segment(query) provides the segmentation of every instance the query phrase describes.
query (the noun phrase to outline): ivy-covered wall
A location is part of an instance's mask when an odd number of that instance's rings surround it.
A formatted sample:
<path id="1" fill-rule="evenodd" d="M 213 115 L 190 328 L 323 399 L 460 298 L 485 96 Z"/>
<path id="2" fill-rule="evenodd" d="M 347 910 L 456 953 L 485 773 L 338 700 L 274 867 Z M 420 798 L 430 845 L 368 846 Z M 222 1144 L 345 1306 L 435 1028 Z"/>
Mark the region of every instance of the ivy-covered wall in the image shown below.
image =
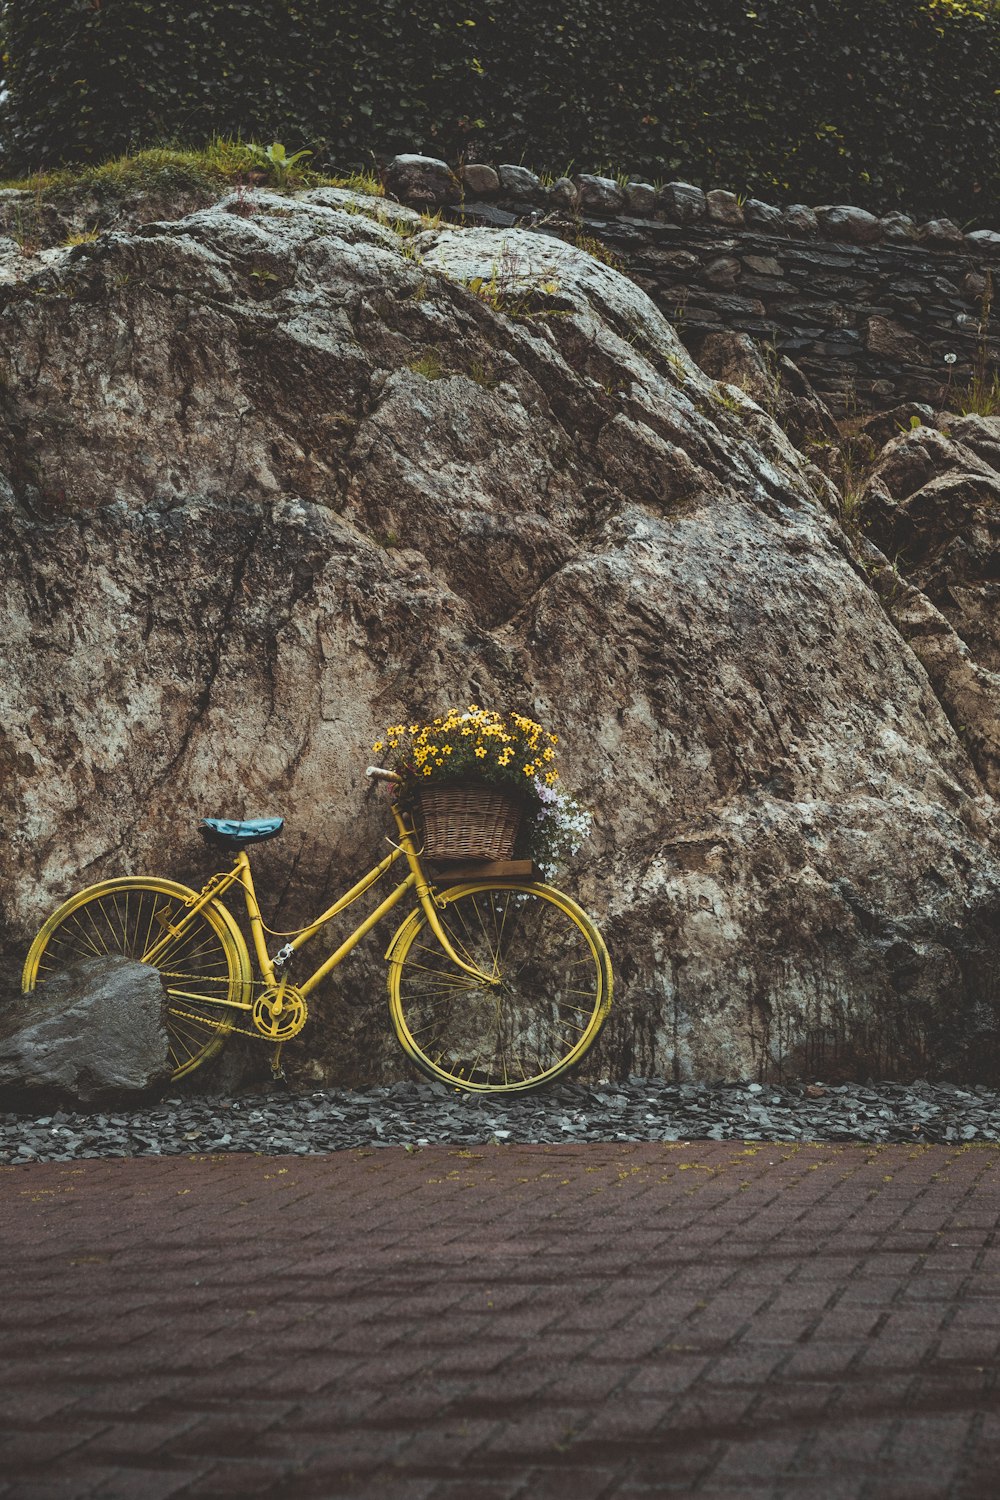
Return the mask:
<path id="1" fill-rule="evenodd" d="M 1000 14 L 992 0 L 721 0 L 701 5 L 619 0 L 364 0 L 26 0 L 4 0 L 6 172 L 100 157 L 167 138 L 194 143 L 214 131 L 315 148 L 314 166 L 355 167 L 400 150 L 417 149 L 455 160 L 464 150 L 556 172 L 617 167 L 785 200 L 837 201 L 989 223 L 1000 211 Z"/>

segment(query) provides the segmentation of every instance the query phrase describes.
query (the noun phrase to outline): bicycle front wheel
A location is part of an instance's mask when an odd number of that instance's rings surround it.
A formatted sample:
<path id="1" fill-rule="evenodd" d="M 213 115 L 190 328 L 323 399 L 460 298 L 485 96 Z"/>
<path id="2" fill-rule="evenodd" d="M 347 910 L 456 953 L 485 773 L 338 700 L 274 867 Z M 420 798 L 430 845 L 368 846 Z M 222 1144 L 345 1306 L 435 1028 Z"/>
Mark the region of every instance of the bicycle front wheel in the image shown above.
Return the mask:
<path id="1" fill-rule="evenodd" d="M 457 967 L 440 945 L 420 907 L 406 920 L 390 950 L 388 983 L 392 1022 L 404 1050 L 423 1072 L 450 1085 L 472 1092 L 513 1092 L 531 1089 L 557 1078 L 579 1063 L 598 1035 L 610 1007 L 612 986 L 611 961 L 599 932 L 581 908 L 557 889 L 535 883 L 482 881 L 456 886 L 439 894 L 441 924 L 456 954 L 497 981 L 489 984 Z"/>
<path id="2" fill-rule="evenodd" d="M 195 899 L 195 893 L 177 883 L 151 878 L 126 877 L 103 882 L 72 896 L 47 919 L 29 951 L 22 976 L 22 990 L 29 993 L 57 971 L 83 959 L 121 955 L 152 964 L 161 974 L 168 996 L 166 1019 L 173 1078 L 180 1079 L 216 1054 L 234 1023 L 233 1007 L 247 1004 L 251 981 L 249 958 L 240 932 L 227 910 L 213 903 L 192 914 L 188 903 Z"/>

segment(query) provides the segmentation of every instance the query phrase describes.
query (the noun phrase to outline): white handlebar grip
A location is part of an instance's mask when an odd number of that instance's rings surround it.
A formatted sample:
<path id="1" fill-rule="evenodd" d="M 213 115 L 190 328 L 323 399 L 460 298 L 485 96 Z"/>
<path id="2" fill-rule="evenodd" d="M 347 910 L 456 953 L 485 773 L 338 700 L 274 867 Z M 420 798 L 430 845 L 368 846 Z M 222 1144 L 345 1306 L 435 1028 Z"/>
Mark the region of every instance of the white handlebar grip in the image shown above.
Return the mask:
<path id="1" fill-rule="evenodd" d="M 369 766 L 366 770 L 366 777 L 395 782 L 399 779 L 396 773 L 377 766 Z"/>

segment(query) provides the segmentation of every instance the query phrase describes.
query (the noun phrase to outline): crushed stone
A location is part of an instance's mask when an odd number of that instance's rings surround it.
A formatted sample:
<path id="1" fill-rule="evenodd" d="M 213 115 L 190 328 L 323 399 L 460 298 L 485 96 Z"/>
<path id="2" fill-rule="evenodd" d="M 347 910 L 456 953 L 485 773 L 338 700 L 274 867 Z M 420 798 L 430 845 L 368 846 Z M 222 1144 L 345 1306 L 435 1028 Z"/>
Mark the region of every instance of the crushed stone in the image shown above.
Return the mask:
<path id="1" fill-rule="evenodd" d="M 634 1076 L 625 1083 L 566 1083 L 522 1096 L 468 1095 L 432 1082 L 405 1082 L 362 1089 L 276 1090 L 248 1095 L 168 1097 L 144 1106 L 83 1113 L 61 1108 L 34 1115 L 23 1110 L 0 1113 L 0 1163 L 63 1162 L 99 1157 L 134 1157 L 233 1152 L 273 1155 L 314 1154 L 381 1145 L 424 1146 L 434 1144 L 691 1141 L 695 1140 L 958 1143 L 1000 1140 L 1000 1092 L 986 1087 L 936 1082 L 843 1084 L 678 1083 Z"/>

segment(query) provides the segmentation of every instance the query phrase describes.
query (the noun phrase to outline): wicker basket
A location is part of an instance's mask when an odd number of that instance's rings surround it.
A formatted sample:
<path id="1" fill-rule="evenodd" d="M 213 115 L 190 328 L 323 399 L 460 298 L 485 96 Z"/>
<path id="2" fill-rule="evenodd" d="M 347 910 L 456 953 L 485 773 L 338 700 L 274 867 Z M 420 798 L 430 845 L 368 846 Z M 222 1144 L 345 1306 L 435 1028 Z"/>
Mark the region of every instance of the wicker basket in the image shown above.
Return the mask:
<path id="1" fill-rule="evenodd" d="M 428 860 L 511 859 L 523 815 L 523 802 L 517 796 L 491 786 L 478 783 L 458 783 L 421 789 L 419 801 L 423 835 L 423 854 Z"/>

